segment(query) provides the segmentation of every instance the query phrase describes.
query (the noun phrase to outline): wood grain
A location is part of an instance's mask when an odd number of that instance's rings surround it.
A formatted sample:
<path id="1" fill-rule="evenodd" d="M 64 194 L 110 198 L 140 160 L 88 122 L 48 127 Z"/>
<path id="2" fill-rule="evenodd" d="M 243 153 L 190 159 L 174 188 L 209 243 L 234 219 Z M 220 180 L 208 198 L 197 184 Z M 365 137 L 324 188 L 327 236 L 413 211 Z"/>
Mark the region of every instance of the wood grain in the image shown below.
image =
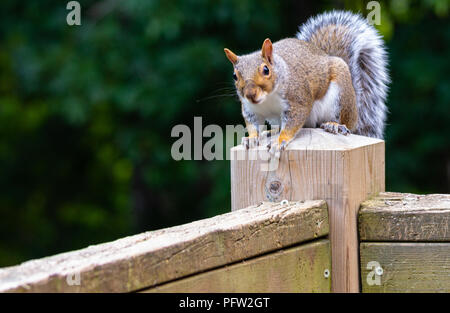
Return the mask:
<path id="1" fill-rule="evenodd" d="M 330 240 L 323 239 L 288 249 L 278 251 L 273 253 L 207 272 L 149 289 L 144 292 L 209 292 L 230 293 L 237 292 L 244 293 L 253 292 L 257 293 L 268 292 L 331 292 L 331 278 L 323 276 L 326 269 L 331 270 Z"/>
<path id="2" fill-rule="evenodd" d="M 320 129 L 302 129 L 297 137 L 281 155 L 280 161 L 277 169 L 273 171 L 262 171 L 261 165 L 267 164 L 264 158 L 252 158 L 255 154 L 260 156 L 262 147 L 246 150 L 241 145 L 231 149 L 231 169 L 232 209 L 237 210 L 262 201 L 322 199 L 328 203 L 330 218 L 330 234 L 332 249 L 332 289 L 336 292 L 359 292 L 359 277 L 357 225 L 357 213 L 361 202 L 384 190 L 385 186 L 384 141 L 372 138 L 354 135 L 345 136 L 329 134 Z"/>
<path id="3" fill-rule="evenodd" d="M 403 193 L 397 193 L 387 192 L 381 194 L 374 198 L 363 203 L 359 212 L 359 232 L 361 241 L 401 241 L 450 242 L 450 195 L 437 194 L 429 195 L 419 195 Z"/>
<path id="4" fill-rule="evenodd" d="M 362 292 L 396 292 L 400 293 L 409 292 L 450 292 L 450 243 L 361 243 L 360 248 L 361 256 Z M 368 282 L 368 275 L 374 268 L 367 269 L 367 264 L 372 261 L 378 262 L 383 270 L 383 274 L 380 277 L 380 285 L 372 283 L 373 276 L 369 278 L 371 282 L 372 286 Z"/>
<path id="5" fill-rule="evenodd" d="M 29 261 L 17 266 L 0 269 L 0 292 L 127 292 L 142 289 L 224 265 L 327 235 L 329 230 L 327 207 L 325 201 L 307 201 L 303 202 L 291 202 L 286 205 L 274 203 L 263 203 L 238 211 L 225 214 L 179 226 L 140 234 L 115 241 L 41 259 Z M 81 285 L 68 285 L 67 277 L 74 279 L 79 272 Z"/>

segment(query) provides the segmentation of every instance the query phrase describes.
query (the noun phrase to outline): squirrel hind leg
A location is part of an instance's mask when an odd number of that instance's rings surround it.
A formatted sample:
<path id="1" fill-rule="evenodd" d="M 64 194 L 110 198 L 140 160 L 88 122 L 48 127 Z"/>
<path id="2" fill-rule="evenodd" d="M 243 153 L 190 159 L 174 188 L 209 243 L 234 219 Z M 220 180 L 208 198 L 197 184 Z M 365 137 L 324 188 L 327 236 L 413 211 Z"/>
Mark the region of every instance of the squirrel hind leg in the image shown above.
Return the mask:
<path id="1" fill-rule="evenodd" d="M 340 124 L 336 122 L 328 122 L 320 124 L 322 125 L 319 127 L 323 129 L 327 132 L 334 134 L 341 134 L 346 136 L 349 134 L 351 134 L 351 131 L 345 126 L 347 125 Z"/>

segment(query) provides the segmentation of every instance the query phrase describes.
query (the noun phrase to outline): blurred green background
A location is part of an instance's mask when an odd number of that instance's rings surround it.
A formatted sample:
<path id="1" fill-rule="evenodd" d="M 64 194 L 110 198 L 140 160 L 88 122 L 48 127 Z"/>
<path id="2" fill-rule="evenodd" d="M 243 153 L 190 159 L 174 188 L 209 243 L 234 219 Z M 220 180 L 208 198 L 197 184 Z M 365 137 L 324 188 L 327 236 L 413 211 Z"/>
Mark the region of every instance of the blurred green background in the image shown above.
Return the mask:
<path id="1" fill-rule="evenodd" d="M 193 125 L 193 116 L 203 116 L 203 124 L 243 124 L 238 100 L 230 95 L 232 67 L 224 56 L 223 48 L 227 47 L 240 54 L 259 49 L 266 36 L 274 40 L 294 35 L 298 26 L 310 16 L 328 9 L 349 9 L 367 14 L 366 1 L 338 1 L 206 0 L 202 1 L 138 0 L 118 1 L 114 0 L 80 1 L 82 26 L 67 26 L 67 1 L 36 0 L 26 1 L 2 0 L 0 6 L 0 266 L 7 266 L 31 259 L 71 250 L 141 232 L 174 225 L 230 211 L 230 178 L 228 161 L 173 161 L 170 154 L 171 145 L 176 139 L 170 136 L 172 127 L 178 124 Z M 450 193 L 450 33 L 449 0 L 381 1 L 381 25 L 377 27 L 387 42 L 392 80 L 388 102 L 390 112 L 386 132 L 386 190 L 417 193 Z"/>

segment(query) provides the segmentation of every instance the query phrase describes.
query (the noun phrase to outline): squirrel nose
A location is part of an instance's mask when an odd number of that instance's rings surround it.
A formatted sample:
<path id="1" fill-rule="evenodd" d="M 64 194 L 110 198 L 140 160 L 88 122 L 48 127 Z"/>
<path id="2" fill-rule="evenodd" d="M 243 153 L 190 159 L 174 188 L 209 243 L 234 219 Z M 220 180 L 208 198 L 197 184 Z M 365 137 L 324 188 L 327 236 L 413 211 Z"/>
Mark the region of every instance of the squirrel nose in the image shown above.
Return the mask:
<path id="1" fill-rule="evenodd" d="M 244 94 L 247 99 L 254 103 L 256 102 L 257 93 L 256 86 L 253 82 L 251 82 L 245 87 L 244 92 Z"/>
<path id="2" fill-rule="evenodd" d="M 251 100 L 251 102 L 257 102 L 255 101 L 256 99 L 256 92 L 250 92 L 252 93 L 247 93 L 246 96 L 247 99 Z"/>

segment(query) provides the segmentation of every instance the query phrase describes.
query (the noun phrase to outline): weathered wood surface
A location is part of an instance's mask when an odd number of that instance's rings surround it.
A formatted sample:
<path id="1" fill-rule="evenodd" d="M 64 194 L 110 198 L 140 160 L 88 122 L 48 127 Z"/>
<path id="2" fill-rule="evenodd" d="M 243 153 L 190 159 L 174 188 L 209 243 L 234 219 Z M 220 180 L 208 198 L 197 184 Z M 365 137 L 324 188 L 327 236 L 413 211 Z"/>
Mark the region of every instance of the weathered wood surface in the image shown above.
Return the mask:
<path id="1" fill-rule="evenodd" d="M 422 241 L 433 242 L 437 241 L 450 242 L 450 195 L 437 194 L 429 195 L 419 195 L 403 193 L 397 193 L 388 192 L 382 193 L 370 200 L 363 202 L 359 214 L 359 232 L 361 241 Z"/>
<path id="2" fill-rule="evenodd" d="M 408 292 L 450 292 L 450 243 L 361 243 L 360 248 L 361 256 L 362 292 L 397 292 L 401 293 Z M 369 285 L 367 277 L 374 268 L 367 269 L 367 264 L 374 261 L 378 262 L 383 270 L 380 280 L 380 284 Z M 372 276 L 368 280 L 372 281 Z"/>
<path id="3" fill-rule="evenodd" d="M 238 211 L 175 227 L 148 232 L 80 250 L 28 262 L 12 267 L 0 269 L 0 292 L 128 292 L 146 288 L 188 275 L 214 268 L 323 236 L 329 234 L 327 204 L 323 201 L 305 201 L 304 203 L 292 201 L 288 204 L 264 203 Z M 79 272 L 80 276 L 80 285 L 69 285 L 66 280 L 75 281 Z"/>
<path id="4" fill-rule="evenodd" d="M 237 210 L 262 201 L 321 199 L 327 200 L 330 217 L 330 234 L 332 249 L 332 289 L 336 292 L 359 292 L 359 277 L 357 223 L 357 213 L 361 202 L 385 189 L 384 141 L 372 138 L 354 135 L 343 136 L 330 134 L 320 129 L 302 129 L 297 137 L 281 155 L 278 167 L 271 171 L 263 171 L 268 165 L 262 150 L 267 149 L 263 146 L 246 151 L 242 145 L 231 149 L 231 169 L 232 209 Z"/>
<path id="5" fill-rule="evenodd" d="M 325 270 L 331 270 L 331 263 L 330 244 L 328 239 L 322 239 L 288 249 L 275 252 L 246 261 L 240 262 L 236 264 L 213 270 L 146 290 L 145 292 L 217 292 L 221 293 L 238 292 L 244 293 L 251 292 L 331 292 L 331 277 L 324 277 Z"/>

